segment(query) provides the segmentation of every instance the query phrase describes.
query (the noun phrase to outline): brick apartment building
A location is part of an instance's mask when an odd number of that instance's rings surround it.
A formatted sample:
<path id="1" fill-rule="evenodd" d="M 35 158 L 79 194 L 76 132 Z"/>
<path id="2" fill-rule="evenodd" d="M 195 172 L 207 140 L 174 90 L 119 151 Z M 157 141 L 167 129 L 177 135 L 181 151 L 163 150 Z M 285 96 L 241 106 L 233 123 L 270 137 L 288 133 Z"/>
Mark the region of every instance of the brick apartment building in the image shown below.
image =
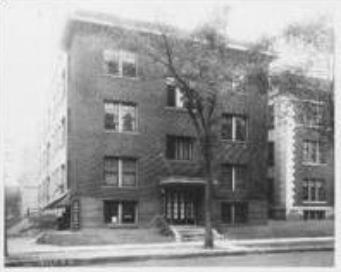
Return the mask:
<path id="1" fill-rule="evenodd" d="M 132 31 L 139 31 L 152 36 L 157 34 L 140 23 L 124 22 L 108 16 L 78 14 L 70 20 L 66 27 L 63 43 L 64 56 L 56 73 L 59 79 L 50 110 L 49 127 L 43 149 L 45 156 L 42 172 L 41 197 L 42 208 L 70 207 L 71 227 L 126 226 L 146 226 L 159 214 L 172 224 L 204 224 L 204 189 L 205 183 L 199 161 L 198 145 L 192 123 L 182 103 L 181 94 L 167 73 L 146 56 L 137 53 L 136 45 L 120 45 L 120 36 L 129 37 Z M 266 117 L 267 96 L 258 96 L 251 83 L 243 93 L 220 97 L 220 111 L 223 118 L 220 137 L 217 141 L 219 160 L 213 194 L 213 219 L 215 225 L 242 223 L 264 223 L 267 218 L 266 183 L 267 164 L 266 159 L 267 136 Z M 233 62 L 246 62 L 247 48 L 231 45 L 227 50 L 233 51 Z"/>
<path id="2" fill-rule="evenodd" d="M 333 217 L 334 213 L 334 155 L 332 139 L 330 102 L 327 95 L 331 88 L 330 83 L 326 80 L 311 78 L 303 80 L 298 75 L 291 75 L 291 80 L 304 82 L 291 88 L 284 83 L 277 80 L 275 75 L 273 79 L 275 83 L 269 97 L 269 107 L 271 119 L 269 130 L 269 167 L 268 172 L 270 217 L 280 219 L 321 219 Z"/>

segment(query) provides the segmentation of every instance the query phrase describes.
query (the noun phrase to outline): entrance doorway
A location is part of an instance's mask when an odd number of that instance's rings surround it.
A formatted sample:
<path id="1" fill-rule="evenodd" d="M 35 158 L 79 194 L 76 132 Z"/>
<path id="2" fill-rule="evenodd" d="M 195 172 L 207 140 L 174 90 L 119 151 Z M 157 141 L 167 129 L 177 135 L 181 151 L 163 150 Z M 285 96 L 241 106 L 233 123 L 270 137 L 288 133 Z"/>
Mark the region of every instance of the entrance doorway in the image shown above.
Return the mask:
<path id="1" fill-rule="evenodd" d="M 177 189 L 166 189 L 165 196 L 165 216 L 167 221 L 171 224 L 197 224 L 198 214 L 199 194 L 197 189 Z"/>

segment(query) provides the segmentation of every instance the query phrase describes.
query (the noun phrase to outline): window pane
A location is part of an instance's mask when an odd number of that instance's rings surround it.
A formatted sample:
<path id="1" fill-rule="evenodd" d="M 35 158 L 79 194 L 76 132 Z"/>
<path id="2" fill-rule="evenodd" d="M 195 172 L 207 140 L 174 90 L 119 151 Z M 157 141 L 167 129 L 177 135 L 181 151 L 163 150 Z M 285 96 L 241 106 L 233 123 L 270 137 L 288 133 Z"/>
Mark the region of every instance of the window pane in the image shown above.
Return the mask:
<path id="1" fill-rule="evenodd" d="M 167 136 L 167 158 L 171 159 L 184 160 L 192 160 L 193 158 L 193 139 L 189 137 L 188 137 Z"/>
<path id="2" fill-rule="evenodd" d="M 245 141 L 246 139 L 246 133 L 247 129 L 246 124 L 246 118 L 244 117 L 235 117 L 236 133 L 236 140 Z"/>
<path id="3" fill-rule="evenodd" d="M 243 223 L 247 222 L 248 210 L 248 208 L 247 203 L 235 203 L 235 223 Z"/>
<path id="4" fill-rule="evenodd" d="M 106 184 L 118 186 L 118 159 L 116 158 L 105 158 L 104 165 L 104 179 Z"/>
<path id="5" fill-rule="evenodd" d="M 304 141 L 303 146 L 303 159 L 306 163 L 308 161 L 309 155 L 308 156 L 309 152 L 309 145 L 307 141 Z"/>
<path id="6" fill-rule="evenodd" d="M 122 105 L 121 110 L 121 114 L 122 130 L 125 131 L 135 131 L 136 129 L 136 110 L 135 106 L 129 105 Z"/>
<path id="7" fill-rule="evenodd" d="M 326 199 L 326 193 L 325 186 L 325 182 L 321 180 L 322 181 L 317 182 L 317 198 L 318 201 L 325 201 Z"/>
<path id="8" fill-rule="evenodd" d="M 103 56 L 105 64 L 106 73 L 115 75 L 119 75 L 119 52 L 117 52 L 110 50 L 105 50 L 103 54 Z"/>
<path id="9" fill-rule="evenodd" d="M 118 159 L 116 158 L 107 157 L 106 159 L 105 157 L 105 171 L 116 172 L 118 171 Z"/>
<path id="10" fill-rule="evenodd" d="M 302 192 L 302 198 L 304 201 L 308 201 L 309 199 L 308 188 L 308 184 L 306 181 L 303 183 Z"/>
<path id="11" fill-rule="evenodd" d="M 314 184 L 310 184 L 313 186 L 310 186 L 310 199 L 311 201 L 315 201 L 316 199 L 316 186 L 315 188 Z"/>
<path id="12" fill-rule="evenodd" d="M 167 85 L 167 106 L 174 107 L 175 107 L 176 103 L 176 95 L 175 86 L 171 85 Z"/>
<path id="13" fill-rule="evenodd" d="M 105 175 L 105 183 L 109 185 L 113 185 L 118 186 L 118 173 L 108 172 L 106 172 Z"/>
<path id="14" fill-rule="evenodd" d="M 130 77 L 136 77 L 137 73 L 136 68 L 136 64 L 134 63 L 127 62 L 123 62 L 122 64 L 122 68 L 123 76 Z"/>
<path id="15" fill-rule="evenodd" d="M 317 151 L 318 153 L 317 143 L 315 142 L 310 142 L 310 162 L 317 162 Z"/>
<path id="16" fill-rule="evenodd" d="M 319 156 L 318 152 L 320 152 L 320 150 L 319 143 L 315 141 L 304 141 L 303 158 L 305 162 L 318 163 L 319 161 Z"/>
<path id="17" fill-rule="evenodd" d="M 314 103 L 307 102 L 304 106 L 304 121 L 306 125 L 311 126 L 316 126 L 321 124 L 322 123 L 323 111 L 323 105 Z"/>
<path id="18" fill-rule="evenodd" d="M 171 136 L 167 136 L 166 141 L 166 155 L 168 159 L 175 159 L 175 137 Z"/>
<path id="19" fill-rule="evenodd" d="M 123 186 L 126 186 L 131 187 L 136 186 L 136 160 L 134 159 L 124 159 L 123 162 L 123 182 L 122 180 Z"/>
<path id="20" fill-rule="evenodd" d="M 135 211 L 136 203 L 134 202 L 122 202 L 122 223 L 135 223 L 135 216 L 136 218 Z"/>
<path id="21" fill-rule="evenodd" d="M 222 171 L 221 182 L 221 186 L 225 189 L 232 190 L 232 171 L 232 166 L 230 165 L 222 165 Z"/>
<path id="22" fill-rule="evenodd" d="M 136 77 L 136 71 L 137 73 L 136 66 L 136 56 L 135 54 L 130 52 L 126 52 L 122 51 L 121 53 L 122 61 L 122 70 L 123 76 L 132 77 Z"/>
<path id="23" fill-rule="evenodd" d="M 321 163 L 326 163 L 326 144 L 321 142 L 320 141 L 318 146 L 319 150 L 319 155 L 318 162 Z"/>
<path id="24" fill-rule="evenodd" d="M 118 103 L 111 103 L 107 102 L 104 104 L 105 110 L 105 128 L 108 129 L 117 131 L 118 129 Z"/>
<path id="25" fill-rule="evenodd" d="M 221 131 L 221 135 L 223 139 L 227 139 L 232 140 L 232 116 L 224 115 L 226 116 L 223 116 L 222 126 Z"/>
<path id="26" fill-rule="evenodd" d="M 118 202 L 116 201 L 104 201 L 104 205 L 103 209 L 104 215 L 104 222 L 107 223 L 119 223 L 118 214 Z"/>
<path id="27" fill-rule="evenodd" d="M 183 108 L 184 106 L 184 96 L 182 92 L 181 92 L 179 87 L 176 87 L 175 91 L 176 93 L 176 107 Z"/>
<path id="28" fill-rule="evenodd" d="M 232 223 L 231 208 L 231 204 L 229 203 L 221 203 L 221 219 L 223 223 Z"/>
<path id="29" fill-rule="evenodd" d="M 237 189 L 246 189 L 246 175 L 247 171 L 246 166 L 235 166 L 235 184 Z"/>
<path id="30" fill-rule="evenodd" d="M 128 173 L 124 173 L 123 178 L 123 186 L 128 187 L 135 187 L 136 185 L 136 174 Z"/>

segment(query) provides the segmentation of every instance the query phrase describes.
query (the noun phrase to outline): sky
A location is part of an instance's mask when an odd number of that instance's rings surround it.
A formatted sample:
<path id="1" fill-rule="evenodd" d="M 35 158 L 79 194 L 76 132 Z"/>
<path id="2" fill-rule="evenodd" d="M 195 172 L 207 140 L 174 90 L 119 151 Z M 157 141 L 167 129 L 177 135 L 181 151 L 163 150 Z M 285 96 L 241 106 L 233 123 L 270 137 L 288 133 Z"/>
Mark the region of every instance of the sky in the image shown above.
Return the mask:
<path id="1" fill-rule="evenodd" d="M 334 8 L 333 2 L 323 1 L 207 1 L 200 0 L 194 1 L 167 0 L 161 1 L 71 1 L 13 1 L 3 0 L 1 7 L 1 48 L 3 64 L 1 74 L 3 78 L 2 84 L 1 103 L 3 136 L 8 144 L 13 160 L 7 164 L 9 172 L 13 172 L 13 177 L 8 182 L 15 184 L 23 163 L 20 159 L 22 153 L 30 147 L 38 143 L 42 127 L 46 97 L 52 77 L 53 65 L 59 48 L 61 35 L 66 18 L 74 11 L 78 9 L 111 13 L 125 18 L 152 21 L 164 21 L 188 29 L 209 18 L 215 10 L 219 10 L 225 6 L 229 6 L 228 26 L 228 34 L 233 39 L 252 42 L 266 35 L 276 35 L 287 25 L 292 22 L 306 20 L 324 14 L 331 14 Z M 38 159 L 39 154 L 35 154 L 33 159 Z M 31 162 L 27 161 L 27 166 Z"/>

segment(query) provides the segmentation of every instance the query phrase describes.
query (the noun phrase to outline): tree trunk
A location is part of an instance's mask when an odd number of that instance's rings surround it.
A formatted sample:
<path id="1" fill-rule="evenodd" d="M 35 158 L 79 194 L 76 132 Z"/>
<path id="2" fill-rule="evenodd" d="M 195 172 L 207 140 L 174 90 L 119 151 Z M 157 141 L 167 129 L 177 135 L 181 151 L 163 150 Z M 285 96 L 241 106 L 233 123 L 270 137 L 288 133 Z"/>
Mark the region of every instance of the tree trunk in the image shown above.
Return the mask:
<path id="1" fill-rule="evenodd" d="M 214 242 L 212 230 L 212 169 L 211 150 L 211 146 L 209 140 L 206 140 L 206 142 L 204 145 L 204 156 L 206 177 L 205 194 L 205 238 L 204 247 L 207 248 L 213 248 L 214 246 Z"/>

